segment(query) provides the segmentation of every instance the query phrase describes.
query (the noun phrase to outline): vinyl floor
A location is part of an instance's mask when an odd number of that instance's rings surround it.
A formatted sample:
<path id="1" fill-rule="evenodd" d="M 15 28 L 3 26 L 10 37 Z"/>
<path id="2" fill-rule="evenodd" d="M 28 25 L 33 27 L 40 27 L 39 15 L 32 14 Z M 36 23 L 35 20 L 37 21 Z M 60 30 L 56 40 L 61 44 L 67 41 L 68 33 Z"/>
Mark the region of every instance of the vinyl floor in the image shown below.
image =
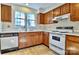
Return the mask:
<path id="1" fill-rule="evenodd" d="M 47 46 L 43 45 L 40 45 L 32 47 L 19 50 L 11 52 L 9 52 L 2 55 L 56 55 L 56 53 L 49 49 Z"/>

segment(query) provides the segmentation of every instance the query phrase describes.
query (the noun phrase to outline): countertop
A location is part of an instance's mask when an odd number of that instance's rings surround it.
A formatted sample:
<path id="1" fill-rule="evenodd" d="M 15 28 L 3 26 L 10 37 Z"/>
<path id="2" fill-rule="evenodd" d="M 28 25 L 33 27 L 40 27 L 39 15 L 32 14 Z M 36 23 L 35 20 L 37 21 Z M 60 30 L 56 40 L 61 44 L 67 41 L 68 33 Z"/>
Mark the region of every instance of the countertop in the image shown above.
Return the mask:
<path id="1" fill-rule="evenodd" d="M 40 32 L 44 30 L 33 30 L 31 31 L 0 31 L 0 33 L 13 33 L 24 32 Z"/>
<path id="2" fill-rule="evenodd" d="M 33 30 L 31 31 L 4 31 L 0 32 L 1 33 L 13 33 L 24 32 L 45 32 L 54 33 L 50 30 Z M 72 32 L 68 33 L 58 33 L 60 34 L 71 35 L 79 36 L 79 32 Z"/>
<path id="3" fill-rule="evenodd" d="M 60 34 L 68 35 L 72 35 L 79 36 L 79 32 L 70 32 L 68 33 L 59 33 Z M 43 32 L 47 32 L 54 33 L 52 31 L 48 30 L 49 31 L 45 31 Z M 58 33 L 57 33 L 57 34 L 58 34 Z"/>
<path id="4" fill-rule="evenodd" d="M 71 32 L 73 33 L 68 33 L 65 35 L 72 35 L 79 36 L 79 33 L 75 32 Z"/>

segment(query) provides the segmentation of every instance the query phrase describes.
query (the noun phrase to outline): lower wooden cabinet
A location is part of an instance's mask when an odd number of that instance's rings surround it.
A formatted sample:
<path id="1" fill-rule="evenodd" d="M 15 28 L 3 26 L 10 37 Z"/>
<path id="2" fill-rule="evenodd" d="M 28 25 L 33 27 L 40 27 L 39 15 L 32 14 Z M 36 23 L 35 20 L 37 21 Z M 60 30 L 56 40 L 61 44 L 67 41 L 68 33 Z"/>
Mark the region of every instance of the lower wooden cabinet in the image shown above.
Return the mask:
<path id="1" fill-rule="evenodd" d="M 20 32 L 19 35 L 19 48 L 23 48 L 28 47 L 35 45 L 40 44 L 43 42 L 42 37 L 42 32 Z"/>
<path id="2" fill-rule="evenodd" d="M 47 32 L 20 32 L 19 35 L 19 48 L 23 48 L 32 46 L 40 44 L 43 44 L 41 43 L 45 44 L 47 46 L 49 46 L 49 33 Z"/>
<path id="3" fill-rule="evenodd" d="M 36 44 L 41 44 L 42 42 L 42 32 L 28 32 L 26 33 L 27 37 L 26 36 L 27 44 L 26 42 L 28 48 L 28 46 L 38 45 Z"/>
<path id="4" fill-rule="evenodd" d="M 79 37 L 78 36 L 74 36 L 68 35 L 66 37 L 66 55 L 79 55 Z"/>
<path id="5" fill-rule="evenodd" d="M 49 33 L 48 32 L 44 32 L 43 35 L 43 44 L 44 44 L 49 47 Z"/>
<path id="6" fill-rule="evenodd" d="M 25 48 L 27 44 L 26 33 L 27 32 L 20 32 L 19 34 L 19 38 L 18 42 L 19 48 Z"/>

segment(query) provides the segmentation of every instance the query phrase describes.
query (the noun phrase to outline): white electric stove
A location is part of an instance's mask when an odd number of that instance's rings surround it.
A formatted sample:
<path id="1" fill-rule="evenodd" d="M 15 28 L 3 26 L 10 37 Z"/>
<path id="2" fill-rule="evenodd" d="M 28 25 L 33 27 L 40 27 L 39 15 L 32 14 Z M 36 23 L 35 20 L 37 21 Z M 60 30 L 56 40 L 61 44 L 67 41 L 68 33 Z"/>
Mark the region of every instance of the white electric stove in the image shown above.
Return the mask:
<path id="1" fill-rule="evenodd" d="M 63 55 L 65 54 L 65 47 L 66 35 L 68 33 L 73 32 L 73 27 L 57 27 L 55 31 L 54 29 L 50 34 L 49 45 L 50 49 L 51 49 L 57 53 Z M 66 30 L 66 28 L 67 28 L 67 29 Z"/>

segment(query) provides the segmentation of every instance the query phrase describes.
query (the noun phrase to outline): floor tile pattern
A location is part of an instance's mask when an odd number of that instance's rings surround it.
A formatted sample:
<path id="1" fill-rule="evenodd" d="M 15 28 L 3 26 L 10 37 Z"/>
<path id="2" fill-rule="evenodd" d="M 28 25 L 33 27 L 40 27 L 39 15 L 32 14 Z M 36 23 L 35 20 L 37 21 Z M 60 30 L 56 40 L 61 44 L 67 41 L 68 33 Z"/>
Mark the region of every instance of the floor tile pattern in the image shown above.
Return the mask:
<path id="1" fill-rule="evenodd" d="M 37 46 L 32 47 L 19 50 L 7 53 L 3 54 L 4 55 L 55 55 L 57 54 L 44 45 L 39 45 Z"/>

